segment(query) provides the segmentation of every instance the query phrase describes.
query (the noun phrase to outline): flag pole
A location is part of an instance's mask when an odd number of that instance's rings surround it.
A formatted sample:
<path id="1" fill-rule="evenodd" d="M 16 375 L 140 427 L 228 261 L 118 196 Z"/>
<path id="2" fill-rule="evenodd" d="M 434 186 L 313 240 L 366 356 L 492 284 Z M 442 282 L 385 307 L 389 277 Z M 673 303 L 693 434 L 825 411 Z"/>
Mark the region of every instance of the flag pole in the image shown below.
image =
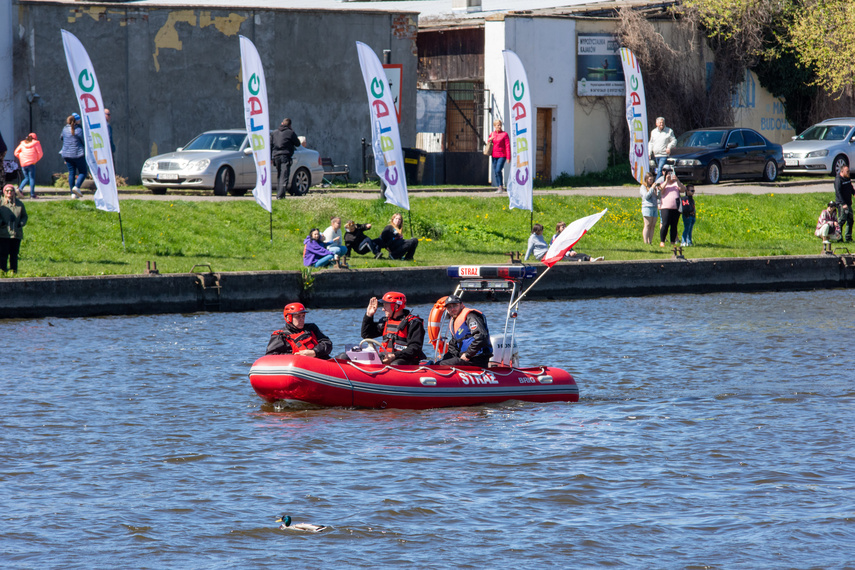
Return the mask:
<path id="1" fill-rule="evenodd" d="M 272 222 L 272 207 L 271 210 L 269 213 L 270 235 L 270 241 L 272 244 L 273 239 Z"/>
<path id="2" fill-rule="evenodd" d="M 410 228 L 411 234 L 411 238 L 415 237 L 414 236 L 413 232 L 413 228 L 411 218 L 411 212 L 412 211 L 408 210 L 408 223 Z"/>
<path id="3" fill-rule="evenodd" d="M 516 300 L 509 306 L 509 310 L 513 309 L 537 283 L 541 279 L 545 276 L 552 267 L 553 266 L 548 266 L 546 270 L 539 276 L 535 280 Z"/>
<path id="4" fill-rule="evenodd" d="M 125 239 L 124 237 L 122 223 L 121 217 L 121 213 L 119 211 L 118 216 L 118 218 L 120 227 L 120 231 L 123 248 L 124 251 L 126 251 Z"/>

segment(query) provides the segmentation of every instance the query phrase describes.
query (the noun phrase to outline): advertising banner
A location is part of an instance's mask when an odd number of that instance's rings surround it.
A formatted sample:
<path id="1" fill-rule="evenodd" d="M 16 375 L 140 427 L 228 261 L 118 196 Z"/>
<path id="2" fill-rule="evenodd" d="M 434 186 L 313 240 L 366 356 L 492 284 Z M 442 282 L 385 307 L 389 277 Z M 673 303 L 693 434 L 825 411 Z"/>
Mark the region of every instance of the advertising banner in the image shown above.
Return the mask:
<path id="1" fill-rule="evenodd" d="M 624 96 L 624 73 L 621 65 L 619 52 L 620 44 L 615 36 L 608 34 L 577 34 L 577 95 L 582 96 Z"/>
<path id="2" fill-rule="evenodd" d="M 256 185 L 252 192 L 257 204 L 272 214 L 270 130 L 268 101 L 264 71 L 258 52 L 251 40 L 239 35 L 241 58 L 242 88 L 245 113 L 245 121 L 248 139 L 251 146 L 256 167 Z"/>
<path id="3" fill-rule="evenodd" d="M 369 102 L 372 132 L 372 145 L 374 153 L 376 174 L 386 183 L 385 195 L 388 202 L 408 210 L 409 206 L 403 156 L 396 113 L 386 73 L 379 59 L 369 46 L 361 42 L 356 42 L 361 69 Z"/>
<path id="4" fill-rule="evenodd" d="M 503 50 L 509 103 L 508 133 L 510 138 L 511 148 L 510 173 L 506 185 L 510 201 L 510 208 L 532 210 L 533 199 L 534 153 L 534 142 L 532 128 L 532 109 L 529 85 L 524 67 L 518 56 L 510 50 Z"/>
<path id="5" fill-rule="evenodd" d="M 92 64 L 87 52 L 79 40 L 69 32 L 62 30 L 62 39 L 68 68 L 78 101 L 85 144 L 85 154 L 87 165 L 96 185 L 95 202 L 97 208 L 108 212 L 120 212 L 119 203 L 109 134 L 101 92 Z"/>
<path id="6" fill-rule="evenodd" d="M 630 135 L 629 152 L 630 165 L 633 177 L 641 184 L 649 170 L 648 145 L 648 124 L 647 120 L 645 95 L 640 66 L 638 61 L 633 52 L 626 48 L 621 48 L 620 52 L 623 69 L 626 80 L 626 118 Z"/>

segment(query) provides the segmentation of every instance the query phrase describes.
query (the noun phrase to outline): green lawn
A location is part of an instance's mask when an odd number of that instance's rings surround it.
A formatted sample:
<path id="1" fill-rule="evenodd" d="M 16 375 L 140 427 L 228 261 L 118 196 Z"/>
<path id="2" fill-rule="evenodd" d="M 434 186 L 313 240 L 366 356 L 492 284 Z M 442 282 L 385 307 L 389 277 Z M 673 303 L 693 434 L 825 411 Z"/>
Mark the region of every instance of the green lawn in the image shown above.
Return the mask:
<path id="1" fill-rule="evenodd" d="M 29 220 L 21 250 L 18 276 L 62 276 L 142 273 L 147 261 L 155 261 L 161 273 L 188 272 L 194 264 L 209 263 L 214 271 L 293 270 L 302 269 L 302 241 L 312 227 L 326 228 L 332 215 L 375 225 L 367 234 L 376 238 L 396 208 L 381 201 L 314 196 L 309 199 L 274 201 L 274 240 L 270 243 L 268 213 L 251 201 L 213 202 L 123 200 L 121 204 L 126 250 L 122 247 L 118 215 L 96 210 L 92 201 L 26 201 Z M 697 197 L 698 220 L 694 232 L 695 247 L 685 249 L 689 258 L 818 254 L 822 246 L 813 234 L 817 217 L 833 193 L 827 192 L 790 195 L 776 194 Z M 393 261 L 354 256 L 351 261 L 352 268 L 407 266 L 507 263 L 509 251 L 525 251 L 530 225 L 530 212 L 509 209 L 506 197 L 421 197 L 410 196 L 413 233 L 421 241 L 414 262 Z M 547 241 L 558 221 L 570 222 L 608 207 L 609 212 L 577 246 L 577 250 L 610 260 L 669 259 L 672 252 L 641 243 L 640 199 L 552 195 L 534 198 L 533 221 L 544 224 Z M 406 236 L 410 233 L 408 214 L 404 211 Z"/>

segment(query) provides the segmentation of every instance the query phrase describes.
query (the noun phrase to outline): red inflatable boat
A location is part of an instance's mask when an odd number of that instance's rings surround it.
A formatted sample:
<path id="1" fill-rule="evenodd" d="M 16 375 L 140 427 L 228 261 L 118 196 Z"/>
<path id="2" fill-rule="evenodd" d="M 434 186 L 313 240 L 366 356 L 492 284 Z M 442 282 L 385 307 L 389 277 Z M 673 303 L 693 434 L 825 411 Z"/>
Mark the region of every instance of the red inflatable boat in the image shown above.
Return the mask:
<path id="1" fill-rule="evenodd" d="M 414 409 L 476 405 L 516 400 L 534 402 L 579 401 L 579 391 L 573 377 L 564 370 L 546 366 L 520 367 L 514 339 L 516 308 L 521 297 L 519 287 L 522 281 L 534 276 L 536 268 L 520 266 L 468 266 L 448 268 L 448 275 L 462 280 L 453 294 L 460 296 L 469 291 L 486 291 L 511 294 L 503 335 L 491 335 L 494 354 L 490 367 L 422 365 L 416 366 L 394 366 L 380 364 L 377 352 L 370 347 L 355 347 L 347 353 L 351 360 L 339 359 L 323 360 L 295 355 L 269 355 L 256 360 L 249 373 L 252 388 L 266 401 L 298 401 L 321 406 Z M 441 355 L 446 341 L 441 334 L 448 329 L 442 326 L 444 298 L 438 301 L 431 313 L 428 326 L 430 342 Z M 367 339 L 362 344 L 374 342 Z"/>
<path id="2" fill-rule="evenodd" d="M 300 401 L 322 406 L 415 409 L 474 405 L 515 400 L 538 402 L 564 401 L 575 402 L 579 399 L 578 387 L 570 374 L 561 369 L 545 367 L 520 368 L 500 367 L 486 369 L 474 367 L 367 365 L 361 362 L 317 359 L 303 356 L 283 355 L 269 355 L 256 360 L 250 372 L 250 380 L 253 388 L 261 397 L 269 402 L 280 400 Z"/>

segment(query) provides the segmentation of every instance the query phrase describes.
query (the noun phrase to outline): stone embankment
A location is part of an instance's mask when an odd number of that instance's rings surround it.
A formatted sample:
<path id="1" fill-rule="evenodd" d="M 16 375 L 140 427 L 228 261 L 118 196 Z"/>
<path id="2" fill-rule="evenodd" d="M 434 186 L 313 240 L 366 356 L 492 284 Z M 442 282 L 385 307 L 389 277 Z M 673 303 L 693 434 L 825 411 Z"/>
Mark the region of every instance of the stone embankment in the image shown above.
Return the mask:
<path id="1" fill-rule="evenodd" d="M 169 274 L 50 278 L 17 278 L 0 280 L 0 318 L 66 317 L 219 311 L 274 310 L 298 299 L 315 308 L 363 307 L 371 296 L 380 296 L 390 289 L 404 292 L 412 304 L 432 302 L 454 290 L 455 281 L 447 277 L 445 267 L 322 270 L 312 274 L 309 284 L 298 271 Z M 806 256 L 639 261 L 607 261 L 592 263 L 562 263 L 555 266 L 526 296 L 530 299 L 572 299 L 611 296 L 638 296 L 664 294 L 825 289 L 851 287 L 855 284 L 855 256 L 818 255 Z M 538 272 L 546 267 L 538 264 Z"/>

